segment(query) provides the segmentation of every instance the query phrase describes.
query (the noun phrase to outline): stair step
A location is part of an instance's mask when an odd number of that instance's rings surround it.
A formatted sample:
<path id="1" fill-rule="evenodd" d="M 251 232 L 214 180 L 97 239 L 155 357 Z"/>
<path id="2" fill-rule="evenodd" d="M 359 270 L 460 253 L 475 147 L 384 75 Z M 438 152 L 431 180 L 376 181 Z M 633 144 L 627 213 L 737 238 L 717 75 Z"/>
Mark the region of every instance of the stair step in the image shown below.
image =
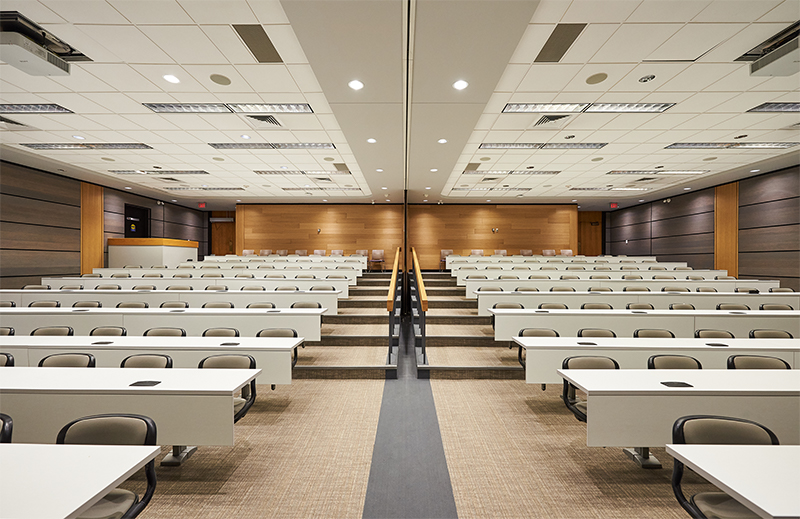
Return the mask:
<path id="1" fill-rule="evenodd" d="M 388 312 L 384 314 L 377 314 L 373 315 L 367 314 L 356 314 L 348 315 L 344 314 L 332 315 L 322 315 L 322 324 L 385 324 L 388 326 L 389 317 Z"/>
<path id="2" fill-rule="evenodd" d="M 377 336 L 363 336 L 341 335 L 329 335 L 327 336 L 322 336 L 320 342 L 310 341 L 306 341 L 306 344 L 310 346 L 388 346 L 389 342 L 389 335 Z M 388 324 L 387 326 L 387 334 L 388 332 Z"/>
<path id="3" fill-rule="evenodd" d="M 477 309 L 477 300 L 429 300 L 428 305 L 429 309 L 438 308 L 438 309 L 447 308 L 472 308 Z M 340 299 L 339 305 L 342 306 L 342 302 Z"/>
<path id="4" fill-rule="evenodd" d="M 434 287 L 426 288 L 426 294 L 429 296 L 460 296 L 464 297 L 466 294 L 466 289 L 463 287 L 454 287 Z"/>
<path id="5" fill-rule="evenodd" d="M 381 299 L 340 299 L 338 302 L 338 308 L 386 308 L 386 298 Z M 477 302 L 475 306 L 477 307 Z"/>
<path id="6" fill-rule="evenodd" d="M 452 315 L 444 315 L 438 314 L 436 315 L 426 314 L 426 325 L 433 325 L 443 324 L 452 325 L 491 325 L 491 316 Z"/>
<path id="7" fill-rule="evenodd" d="M 292 379 L 397 379 L 397 365 L 373 366 L 306 366 L 296 365 L 292 371 Z"/>
<path id="8" fill-rule="evenodd" d="M 423 279 L 427 291 L 428 287 L 457 287 L 457 280 L 453 279 L 433 279 L 435 280 Z"/>
<path id="9" fill-rule="evenodd" d="M 363 279 L 359 279 L 357 285 L 358 287 L 367 286 L 373 287 L 374 286 L 380 286 L 385 287 L 388 292 L 390 284 L 390 280 L 386 279 L 365 279 L 361 278 Z"/>
<path id="10" fill-rule="evenodd" d="M 363 288 L 359 286 L 355 287 L 349 287 L 349 295 L 354 296 L 381 296 L 387 297 L 388 293 L 388 286 L 384 288 L 376 287 L 377 288 L 367 287 Z"/>
<path id="11" fill-rule="evenodd" d="M 438 366 L 420 365 L 417 369 L 419 378 L 454 379 L 502 379 L 525 380 L 525 370 L 520 366 L 516 367 L 498 366 Z"/>
<path id="12" fill-rule="evenodd" d="M 470 347 L 475 346 L 484 346 L 488 347 L 493 346 L 503 345 L 504 341 L 495 341 L 493 337 L 471 336 L 431 336 L 429 330 L 426 339 L 426 346 L 434 347 L 447 346 L 466 346 Z M 506 348 L 509 343 L 505 343 Z"/>

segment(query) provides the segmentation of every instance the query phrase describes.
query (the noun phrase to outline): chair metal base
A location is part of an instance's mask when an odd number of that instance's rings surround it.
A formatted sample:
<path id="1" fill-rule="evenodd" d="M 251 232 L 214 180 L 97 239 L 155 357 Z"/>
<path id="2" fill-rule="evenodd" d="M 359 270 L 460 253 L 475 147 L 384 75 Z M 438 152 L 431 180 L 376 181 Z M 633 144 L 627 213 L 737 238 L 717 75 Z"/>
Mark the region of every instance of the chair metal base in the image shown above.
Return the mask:
<path id="1" fill-rule="evenodd" d="M 161 466 L 180 466 L 185 461 L 189 459 L 197 450 L 197 446 L 184 446 L 174 445 L 172 453 L 165 456 L 160 463 Z"/>
<path id="2" fill-rule="evenodd" d="M 649 448 L 645 447 L 637 447 L 635 448 L 627 448 L 623 449 L 623 452 L 643 469 L 662 469 L 662 463 L 649 453 Z"/>

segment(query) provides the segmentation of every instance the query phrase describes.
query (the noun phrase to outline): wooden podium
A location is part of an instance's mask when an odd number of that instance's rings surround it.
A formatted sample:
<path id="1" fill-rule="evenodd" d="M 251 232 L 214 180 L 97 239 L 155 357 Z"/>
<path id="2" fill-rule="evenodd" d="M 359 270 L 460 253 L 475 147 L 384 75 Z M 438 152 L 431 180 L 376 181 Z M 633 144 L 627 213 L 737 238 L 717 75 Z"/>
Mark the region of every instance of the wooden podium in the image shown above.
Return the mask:
<path id="1" fill-rule="evenodd" d="M 146 268 L 156 265 L 164 265 L 170 268 L 175 268 L 180 263 L 190 261 L 197 262 L 198 242 L 186 240 L 155 238 L 108 238 L 108 268 L 122 268 L 126 265 L 140 265 Z"/>

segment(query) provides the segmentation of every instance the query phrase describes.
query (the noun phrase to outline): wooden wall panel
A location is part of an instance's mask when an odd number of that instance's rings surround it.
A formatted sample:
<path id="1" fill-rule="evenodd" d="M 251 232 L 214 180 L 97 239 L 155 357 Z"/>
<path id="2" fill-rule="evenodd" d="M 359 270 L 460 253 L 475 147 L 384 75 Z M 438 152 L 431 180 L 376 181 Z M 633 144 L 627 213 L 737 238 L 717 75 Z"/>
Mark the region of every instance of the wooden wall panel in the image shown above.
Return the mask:
<path id="1" fill-rule="evenodd" d="M 104 268 L 104 201 L 104 187 L 86 183 L 81 183 L 81 230 L 80 234 L 81 244 L 81 274 L 93 272 L 94 268 Z"/>
<path id="2" fill-rule="evenodd" d="M 651 203 L 652 208 L 651 212 L 653 220 L 658 220 L 715 211 L 714 210 L 715 194 L 713 189 L 706 189 L 699 191 L 669 198 L 669 202 L 665 203 L 661 201 Z"/>
<path id="3" fill-rule="evenodd" d="M 52 201 L 2 194 L 0 198 L 0 220 L 10 222 L 43 226 L 74 228 L 79 229 L 80 213 L 80 206 L 74 206 Z"/>
<path id="4" fill-rule="evenodd" d="M 651 204 L 644 204 L 626 209 L 608 213 L 609 223 L 609 227 L 613 228 L 640 223 L 650 222 L 652 220 L 651 209 Z"/>
<path id="5" fill-rule="evenodd" d="M 698 234 L 703 233 L 714 233 L 714 213 L 712 212 L 698 214 L 673 218 L 665 220 L 657 220 L 652 222 L 651 227 L 652 238 Z"/>
<path id="6" fill-rule="evenodd" d="M 541 254 L 542 249 L 569 249 L 578 252 L 578 213 L 575 205 L 412 205 L 409 208 L 409 245 L 416 248 L 422 269 L 438 269 L 441 249 L 452 249 L 457 254 L 469 254 L 471 249 L 484 249 L 484 254 L 491 255 L 495 249 L 505 249 L 509 255 L 518 254 L 521 249 L 532 249 L 535 254 Z M 492 228 L 498 228 L 498 233 L 492 233 Z"/>
<path id="7" fill-rule="evenodd" d="M 578 238 L 579 242 L 578 247 L 577 254 L 589 255 L 594 256 L 602 254 L 603 237 L 602 216 L 602 211 L 579 211 L 578 216 L 579 234 Z"/>
<path id="8" fill-rule="evenodd" d="M 612 228 L 610 233 L 611 241 L 638 240 L 649 239 L 652 237 L 651 232 L 651 222 L 644 222 L 646 223 L 641 223 Z"/>
<path id="9" fill-rule="evenodd" d="M 80 242 L 80 229 L 45 227 L 37 229 L 29 225 L 0 221 L 0 236 L 2 240 L 2 248 L 9 248 L 27 250 L 74 251 L 76 243 Z M 41 232 L 31 232 L 32 230 Z"/>
<path id="10" fill-rule="evenodd" d="M 744 206 L 759 203 L 800 197 L 800 165 L 792 167 L 740 181 L 740 205 Z"/>
<path id="11" fill-rule="evenodd" d="M 241 254 L 244 249 L 260 250 L 265 249 L 292 251 L 305 248 L 310 254 L 315 249 L 325 249 L 329 254 L 331 249 L 343 249 L 345 254 L 352 254 L 358 249 L 383 249 L 388 260 L 393 258 L 394 250 L 402 245 L 403 209 L 401 205 L 367 205 L 361 204 L 343 205 L 238 205 L 236 212 L 236 253 Z"/>
<path id="12" fill-rule="evenodd" d="M 0 161 L 0 191 L 5 194 L 39 200 L 45 200 L 61 204 L 80 207 L 80 197 L 79 182 L 68 178 L 7 162 Z"/>
<path id="13" fill-rule="evenodd" d="M 739 207 L 739 229 L 751 229 L 775 226 L 796 224 L 800 223 L 800 201 L 797 196 L 789 199 L 759 203 L 752 205 Z"/>
<path id="14" fill-rule="evenodd" d="M 606 254 L 636 256 L 651 256 L 651 239 L 643 239 L 641 240 L 633 240 L 613 242 L 608 243 L 606 249 Z"/>
<path id="15" fill-rule="evenodd" d="M 738 226 L 739 184 L 735 182 L 715 187 L 714 233 L 715 268 L 727 270 L 729 275 L 738 276 L 738 249 L 739 245 Z"/>
<path id="16" fill-rule="evenodd" d="M 658 256 L 659 260 L 666 262 L 685 262 L 690 265 L 691 265 L 696 269 L 714 269 L 714 253 L 708 253 L 706 254 L 693 254 L 689 255 L 685 254 L 661 254 Z"/>
<path id="17" fill-rule="evenodd" d="M 796 251 L 800 250 L 800 225 L 788 225 L 754 229 L 744 229 L 739 231 L 739 252 L 790 251 Z"/>

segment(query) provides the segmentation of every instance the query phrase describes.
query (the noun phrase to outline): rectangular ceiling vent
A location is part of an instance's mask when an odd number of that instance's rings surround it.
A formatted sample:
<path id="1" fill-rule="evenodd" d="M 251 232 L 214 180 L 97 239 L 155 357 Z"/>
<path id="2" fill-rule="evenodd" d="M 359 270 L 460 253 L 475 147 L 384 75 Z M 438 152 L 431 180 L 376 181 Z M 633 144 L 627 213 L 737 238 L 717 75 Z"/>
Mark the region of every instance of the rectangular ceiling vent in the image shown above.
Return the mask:
<path id="1" fill-rule="evenodd" d="M 320 182 L 332 182 L 332 179 L 327 177 L 315 177 L 314 180 Z"/>
<path id="2" fill-rule="evenodd" d="M 208 175 L 209 173 L 203 170 L 109 170 L 110 173 L 121 175 L 139 174 L 146 175 Z"/>
<path id="3" fill-rule="evenodd" d="M 158 180 L 166 182 L 173 182 L 178 183 L 183 182 L 180 180 L 175 178 L 169 177 L 157 177 Z"/>
<path id="4" fill-rule="evenodd" d="M 16 131 L 23 130 L 31 130 L 35 128 L 11 119 L 1 116 L 0 117 L 0 130 Z"/>
<path id="5" fill-rule="evenodd" d="M 248 115 L 247 118 L 257 121 L 259 124 L 259 126 L 273 126 L 280 127 L 282 126 L 278 120 L 274 116 L 270 115 Z"/>
<path id="6" fill-rule="evenodd" d="M 634 182 L 649 182 L 658 180 L 657 178 L 647 177 L 644 177 L 634 180 Z"/>
<path id="7" fill-rule="evenodd" d="M 257 62 L 262 63 L 284 63 L 281 57 L 263 28 L 261 24 L 237 24 L 232 26 L 242 40 L 246 47 L 251 51 Z"/>
<path id="8" fill-rule="evenodd" d="M 560 129 L 566 126 L 569 121 L 570 116 L 566 115 L 561 115 L 552 114 L 548 115 L 544 115 L 533 124 L 532 129 L 541 129 L 545 130 Z"/>
<path id="9" fill-rule="evenodd" d="M 491 182 L 499 180 L 499 177 L 486 177 L 482 179 L 481 182 Z"/>
<path id="10" fill-rule="evenodd" d="M 586 26 L 586 24 L 574 24 L 564 23 L 566 24 L 557 24 L 550 36 L 533 62 L 559 62 L 576 40 Z"/>

